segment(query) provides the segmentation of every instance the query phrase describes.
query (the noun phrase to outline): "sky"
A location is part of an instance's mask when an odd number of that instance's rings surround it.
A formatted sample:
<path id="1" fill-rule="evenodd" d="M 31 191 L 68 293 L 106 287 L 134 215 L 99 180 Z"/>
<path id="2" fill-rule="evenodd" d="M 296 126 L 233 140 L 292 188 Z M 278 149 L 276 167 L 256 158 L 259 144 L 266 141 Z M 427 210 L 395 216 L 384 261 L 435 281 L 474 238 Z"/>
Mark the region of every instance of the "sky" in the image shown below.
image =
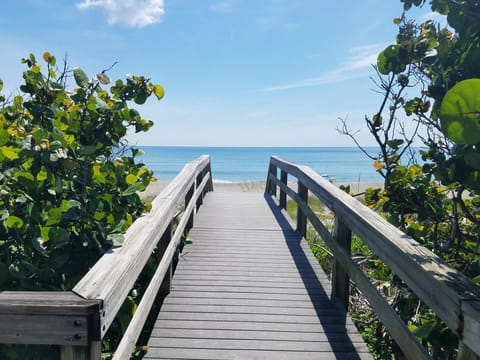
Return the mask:
<path id="1" fill-rule="evenodd" d="M 0 77 L 5 83 L 4 92 L 15 92 L 22 80 L 23 65 L 19 61 L 33 52 L 39 60 L 44 51 L 49 51 L 59 60 L 66 57 L 70 67 L 81 67 L 91 76 L 117 63 L 108 73 L 112 79 L 124 78 L 126 74 L 143 75 L 165 88 L 165 97 L 160 101 L 152 99 L 142 106 L 133 105 L 143 117 L 154 121 L 154 126 L 149 132 L 129 135 L 130 143 L 141 145 L 168 146 L 354 146 L 352 140 L 338 133 L 339 118 L 346 118 L 352 130 L 360 130 L 357 136 L 362 146 L 375 144 L 364 124 L 364 117 L 374 115 L 381 102 L 381 96 L 373 91 L 374 86 L 370 78 L 376 76 L 372 67 L 379 52 L 394 41 L 397 28 L 392 19 L 402 14 L 402 3 L 397 0 L 138 0 L 18 0 L 3 2 L 0 17 Z M 421 17 L 430 11 L 426 8 L 411 15 Z"/>

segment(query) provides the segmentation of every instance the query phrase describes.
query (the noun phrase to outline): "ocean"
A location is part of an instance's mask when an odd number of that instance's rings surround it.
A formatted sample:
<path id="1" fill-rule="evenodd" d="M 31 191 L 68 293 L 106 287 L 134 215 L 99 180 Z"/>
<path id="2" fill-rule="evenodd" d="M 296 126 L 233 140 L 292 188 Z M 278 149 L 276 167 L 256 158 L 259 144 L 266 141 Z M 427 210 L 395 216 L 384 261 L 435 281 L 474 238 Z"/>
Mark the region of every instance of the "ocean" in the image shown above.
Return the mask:
<path id="1" fill-rule="evenodd" d="M 334 177 L 337 182 L 348 182 L 352 183 L 367 182 L 382 182 L 382 178 L 374 171 L 372 159 L 367 158 L 357 147 L 174 147 L 138 146 L 145 154 L 139 159 L 151 169 L 159 180 L 172 180 L 181 170 L 185 164 L 202 155 L 210 155 L 212 167 L 212 173 L 214 181 L 221 182 L 230 182 L 264 180 L 266 179 L 269 160 L 272 155 L 276 155 L 293 162 L 303 165 L 307 165 L 326 178 Z M 375 148 L 368 149 L 375 154 Z"/>

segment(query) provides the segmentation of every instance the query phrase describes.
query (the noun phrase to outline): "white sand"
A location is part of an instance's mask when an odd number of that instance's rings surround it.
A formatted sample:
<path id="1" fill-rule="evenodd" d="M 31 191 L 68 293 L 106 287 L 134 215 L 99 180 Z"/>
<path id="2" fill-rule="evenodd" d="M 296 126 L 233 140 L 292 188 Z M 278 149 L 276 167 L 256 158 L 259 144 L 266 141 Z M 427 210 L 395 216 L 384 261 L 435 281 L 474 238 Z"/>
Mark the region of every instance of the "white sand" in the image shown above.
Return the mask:
<path id="1" fill-rule="evenodd" d="M 216 182 L 215 179 L 213 183 L 214 191 L 223 192 L 265 192 L 265 181 L 254 181 L 232 182 Z M 383 183 L 367 182 L 362 182 L 358 183 L 336 183 L 337 186 L 344 185 L 350 185 L 351 194 L 356 194 L 364 192 L 366 188 L 372 187 L 376 188 L 383 187 Z M 144 192 L 140 193 L 141 197 L 157 196 L 169 182 L 165 181 L 157 181 L 150 184 L 148 188 Z"/>

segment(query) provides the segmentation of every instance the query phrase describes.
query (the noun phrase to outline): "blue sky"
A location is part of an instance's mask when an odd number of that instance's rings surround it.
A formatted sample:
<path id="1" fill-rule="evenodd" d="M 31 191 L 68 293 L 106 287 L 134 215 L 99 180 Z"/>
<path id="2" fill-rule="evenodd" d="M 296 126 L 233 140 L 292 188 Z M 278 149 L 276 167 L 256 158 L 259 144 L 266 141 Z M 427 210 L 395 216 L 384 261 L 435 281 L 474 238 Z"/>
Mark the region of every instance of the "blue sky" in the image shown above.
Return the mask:
<path id="1" fill-rule="evenodd" d="M 152 99 L 138 109 L 145 118 L 153 120 L 155 125 L 149 132 L 129 137 L 131 142 L 144 145 L 253 146 L 353 146 L 351 140 L 337 133 L 338 117 L 348 117 L 348 122 L 353 129 L 360 129 L 358 136 L 361 144 L 373 144 L 363 122 L 364 116 L 374 114 L 381 101 L 380 96 L 372 91 L 373 85 L 369 78 L 375 75 L 371 65 L 380 51 L 393 41 L 397 30 L 392 18 L 402 15 L 402 5 L 399 0 L 173 0 L 20 0 L 3 2 L 0 20 L 1 77 L 5 83 L 6 91 L 12 91 L 20 85 L 23 68 L 19 60 L 32 52 L 40 59 L 43 52 L 48 50 L 60 60 L 66 54 L 70 67 L 81 67 L 92 76 L 118 62 L 109 74 L 113 79 L 122 78 L 128 73 L 150 77 L 153 82 L 163 85 L 167 93 L 160 103 Z M 425 8 L 417 16 L 429 11 Z"/>

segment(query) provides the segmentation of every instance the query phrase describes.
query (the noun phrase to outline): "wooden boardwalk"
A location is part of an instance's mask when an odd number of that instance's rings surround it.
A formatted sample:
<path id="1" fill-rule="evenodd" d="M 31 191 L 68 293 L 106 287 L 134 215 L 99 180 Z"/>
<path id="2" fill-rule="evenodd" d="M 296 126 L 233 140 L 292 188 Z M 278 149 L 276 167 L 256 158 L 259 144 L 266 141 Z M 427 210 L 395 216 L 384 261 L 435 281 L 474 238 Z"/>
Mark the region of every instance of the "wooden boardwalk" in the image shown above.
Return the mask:
<path id="1" fill-rule="evenodd" d="M 195 225 L 190 233 L 191 243 L 184 248 L 173 279 L 172 291 L 165 300 L 152 334 L 146 359 L 361 359 L 372 359 L 366 346 L 350 320 L 337 302 L 330 300 L 330 284 L 305 242 L 289 223 L 273 201 L 260 193 L 246 193 L 214 192 L 208 194 L 195 220 Z"/>

